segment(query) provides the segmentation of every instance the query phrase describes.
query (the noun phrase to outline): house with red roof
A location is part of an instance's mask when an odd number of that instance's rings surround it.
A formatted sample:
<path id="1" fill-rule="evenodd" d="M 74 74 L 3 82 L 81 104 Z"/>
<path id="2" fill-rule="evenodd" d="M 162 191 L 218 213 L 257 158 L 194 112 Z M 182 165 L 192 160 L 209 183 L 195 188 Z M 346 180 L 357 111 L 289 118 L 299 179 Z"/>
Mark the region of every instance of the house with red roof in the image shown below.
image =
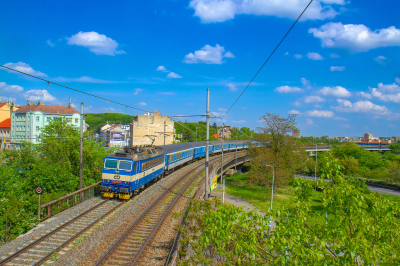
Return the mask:
<path id="1" fill-rule="evenodd" d="M 0 149 L 10 149 L 10 135 L 11 123 L 11 119 L 9 118 L 6 119 L 0 122 L 0 136 L 1 140 Z"/>

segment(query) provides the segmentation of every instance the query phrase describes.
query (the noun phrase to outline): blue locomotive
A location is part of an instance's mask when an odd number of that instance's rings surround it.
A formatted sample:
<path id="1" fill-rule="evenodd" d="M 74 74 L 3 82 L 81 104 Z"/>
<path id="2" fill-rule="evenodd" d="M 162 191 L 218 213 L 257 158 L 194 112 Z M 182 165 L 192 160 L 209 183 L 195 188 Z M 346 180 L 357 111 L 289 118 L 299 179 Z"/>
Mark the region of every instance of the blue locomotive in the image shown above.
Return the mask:
<path id="1" fill-rule="evenodd" d="M 173 171 L 177 167 L 194 160 L 203 158 L 206 154 L 206 141 L 200 142 L 181 143 L 161 146 L 154 146 L 150 145 L 146 146 L 127 147 L 108 156 L 104 160 L 103 164 L 101 192 L 104 197 L 126 199 L 130 199 L 133 194 L 145 186 L 145 184 L 155 179 L 162 177 L 165 172 Z M 209 141 L 209 154 L 216 154 L 222 152 L 222 145 L 224 145 L 223 152 L 245 149 L 250 145 L 260 145 L 260 143 L 245 140 L 237 141 Z"/>

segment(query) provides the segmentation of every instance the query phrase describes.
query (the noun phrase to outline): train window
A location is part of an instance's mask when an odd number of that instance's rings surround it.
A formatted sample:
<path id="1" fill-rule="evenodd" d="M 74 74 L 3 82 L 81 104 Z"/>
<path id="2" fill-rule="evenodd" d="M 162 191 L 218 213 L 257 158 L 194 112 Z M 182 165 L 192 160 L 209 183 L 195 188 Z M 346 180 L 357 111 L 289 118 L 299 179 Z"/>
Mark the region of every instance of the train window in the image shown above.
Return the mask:
<path id="1" fill-rule="evenodd" d="M 113 159 L 106 159 L 105 162 L 104 167 L 110 169 L 117 169 L 118 161 L 119 160 Z"/>
<path id="2" fill-rule="evenodd" d="M 132 163 L 133 162 L 129 161 L 120 160 L 119 162 L 119 166 L 118 169 L 121 170 L 127 171 L 131 171 L 132 167 Z"/>

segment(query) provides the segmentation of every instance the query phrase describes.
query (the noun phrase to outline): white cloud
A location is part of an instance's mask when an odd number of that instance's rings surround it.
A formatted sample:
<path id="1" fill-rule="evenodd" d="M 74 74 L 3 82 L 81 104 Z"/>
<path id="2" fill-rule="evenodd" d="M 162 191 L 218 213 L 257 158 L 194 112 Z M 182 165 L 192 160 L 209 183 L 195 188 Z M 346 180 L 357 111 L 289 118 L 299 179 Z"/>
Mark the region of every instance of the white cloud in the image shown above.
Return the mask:
<path id="1" fill-rule="evenodd" d="M 321 117 L 330 118 L 334 117 L 334 113 L 332 111 L 320 110 L 311 110 L 313 111 L 309 111 L 302 113 L 305 115 L 311 117 Z"/>
<path id="2" fill-rule="evenodd" d="M 221 64 L 225 62 L 226 61 L 222 61 L 223 57 L 227 57 L 231 58 L 235 56 L 231 52 L 227 51 L 224 55 L 222 54 L 226 51 L 224 47 L 218 44 L 217 43 L 215 47 L 213 47 L 207 44 L 199 50 L 195 51 L 194 54 L 192 53 L 187 54 L 184 59 L 184 62 L 188 64 L 204 63 L 209 64 Z"/>
<path id="3" fill-rule="evenodd" d="M 301 106 L 301 102 L 297 101 L 296 100 L 293 104 L 294 106 L 299 107 Z"/>
<path id="4" fill-rule="evenodd" d="M 286 93 L 299 92 L 303 92 L 303 90 L 301 88 L 297 87 L 296 86 L 292 87 L 285 85 L 286 86 L 281 86 L 276 88 L 275 91 L 281 93 Z"/>
<path id="5" fill-rule="evenodd" d="M 240 120 L 238 121 L 232 121 L 233 123 L 242 124 L 247 123 L 247 121 L 245 120 Z"/>
<path id="6" fill-rule="evenodd" d="M 228 110 L 224 108 L 218 108 L 217 110 L 221 112 L 225 112 Z"/>
<path id="7" fill-rule="evenodd" d="M 47 44 L 52 47 L 54 47 L 55 44 L 53 43 L 49 40 L 47 40 Z"/>
<path id="8" fill-rule="evenodd" d="M 300 13 L 307 5 L 309 1 L 307 0 L 289 0 L 285 1 L 267 0 L 255 0 L 251 1 L 245 0 L 192 0 L 188 6 L 195 10 L 194 16 L 199 17 L 203 23 L 222 22 L 232 19 L 237 15 L 243 14 L 252 15 L 256 15 L 275 16 L 283 18 L 297 19 Z M 319 0 L 312 3 L 302 17 L 301 20 L 322 20 L 335 17 L 339 13 L 333 9 L 332 4 L 341 5 L 345 4 L 345 0 Z"/>
<path id="9" fill-rule="evenodd" d="M 395 78 L 396 83 L 400 84 L 400 78 Z"/>
<path id="10" fill-rule="evenodd" d="M 339 54 L 334 53 L 330 54 L 330 57 L 333 58 L 338 58 L 341 56 L 337 55 Z"/>
<path id="11" fill-rule="evenodd" d="M 325 99 L 319 96 L 305 96 L 304 98 L 304 102 L 307 103 L 311 103 L 316 102 L 316 103 L 320 102 L 324 102 L 325 100 Z"/>
<path id="12" fill-rule="evenodd" d="M 41 77 L 48 77 L 48 75 L 39 71 L 34 70 L 30 65 L 22 62 L 14 63 L 13 63 L 9 62 L 11 63 L 6 63 L 5 66 L 18 70 L 25 73 Z M 16 72 L 5 69 L 8 71 L 12 73 L 18 73 Z"/>
<path id="13" fill-rule="evenodd" d="M 139 102 L 138 105 L 142 106 L 146 106 L 148 105 L 144 102 Z"/>
<path id="14" fill-rule="evenodd" d="M 313 125 L 313 121 L 309 118 L 307 118 L 306 121 L 307 125 Z"/>
<path id="15" fill-rule="evenodd" d="M 117 112 L 115 111 L 117 110 L 112 107 L 109 107 L 105 108 L 100 108 L 101 111 L 106 112 Z"/>
<path id="16" fill-rule="evenodd" d="M 324 60 L 324 58 L 318 53 L 312 52 L 308 52 L 307 57 L 312 60 Z"/>
<path id="17" fill-rule="evenodd" d="M 177 78 L 181 78 L 183 77 L 173 72 L 169 72 L 171 73 L 168 73 L 167 78 L 175 78 L 173 79 Z"/>
<path id="18" fill-rule="evenodd" d="M 169 72 L 171 71 L 167 70 L 164 66 L 158 66 L 156 70 L 156 71 Z"/>
<path id="19" fill-rule="evenodd" d="M 391 27 L 373 31 L 369 28 L 362 24 L 346 24 L 344 25 L 340 22 L 336 23 L 332 22 L 322 26 L 318 29 L 314 28 L 309 29 L 309 33 L 312 33 L 316 38 L 320 38 L 322 43 L 322 47 L 341 48 L 346 49 L 352 52 L 363 52 L 380 47 L 396 46 L 400 46 L 400 30 L 391 25 Z"/>
<path id="20" fill-rule="evenodd" d="M 290 52 L 286 52 L 285 55 L 288 55 L 289 53 Z"/>
<path id="21" fill-rule="evenodd" d="M 84 32 L 80 31 L 80 32 L 74 35 L 67 39 L 69 45 L 76 45 L 86 47 L 92 52 L 98 55 L 111 55 L 113 56 L 117 54 L 123 54 L 126 52 L 122 50 L 117 50 L 118 44 L 116 41 L 110 38 L 105 35 L 92 31 L 93 32 Z"/>
<path id="22" fill-rule="evenodd" d="M 192 103 L 186 103 L 186 105 L 191 106 L 195 105 Z"/>
<path id="23" fill-rule="evenodd" d="M 383 56 L 379 56 L 373 59 L 379 64 L 385 66 L 391 62 L 392 61 Z"/>
<path id="24" fill-rule="evenodd" d="M 22 87 L 18 85 L 8 85 L 4 82 L 0 82 L 0 93 L 20 93 L 24 91 L 23 87 Z"/>
<path id="25" fill-rule="evenodd" d="M 300 54 L 296 54 L 293 56 L 297 59 L 300 59 L 304 56 Z"/>
<path id="26" fill-rule="evenodd" d="M 357 92 L 357 95 L 367 99 L 372 99 L 372 95 L 370 93 L 362 92 Z"/>
<path id="27" fill-rule="evenodd" d="M 40 102 L 49 103 L 54 103 L 58 101 L 55 97 L 48 93 L 47 90 L 29 90 L 23 94 L 25 98 L 28 97 L 28 100 L 31 101 L 37 101 L 39 96 Z"/>
<path id="28" fill-rule="evenodd" d="M 86 76 L 83 76 L 79 78 L 74 78 L 58 77 L 53 79 L 54 81 L 63 82 L 72 82 L 91 83 L 100 83 L 98 84 L 105 83 L 126 83 L 124 82 L 107 80 L 103 80 L 90 77 Z"/>
<path id="29" fill-rule="evenodd" d="M 302 80 L 301 81 L 304 86 L 310 86 L 310 81 L 304 78 L 304 77 L 300 79 Z"/>
<path id="30" fill-rule="evenodd" d="M 158 94 L 167 95 L 175 95 L 175 93 L 171 92 L 161 92 Z"/>
<path id="31" fill-rule="evenodd" d="M 331 66 L 330 69 L 330 71 L 344 71 L 345 69 L 345 67 L 343 66 Z"/>
<path id="32" fill-rule="evenodd" d="M 342 121 L 347 121 L 348 119 L 341 117 L 335 117 L 332 119 Z"/>
<path id="33" fill-rule="evenodd" d="M 392 128 L 397 128 L 399 127 L 393 124 L 389 124 L 389 127 Z"/>
<path id="34" fill-rule="evenodd" d="M 325 96 L 344 97 L 350 97 L 351 95 L 351 94 L 348 90 L 343 87 L 339 86 L 331 87 L 327 87 L 327 86 L 317 91 L 317 93 Z"/>
<path id="35" fill-rule="evenodd" d="M 230 91 L 237 91 L 238 90 L 237 86 L 233 83 L 227 83 L 229 84 L 224 85 L 228 87 Z"/>
<path id="36" fill-rule="evenodd" d="M 295 114 L 299 115 L 301 113 L 297 110 L 292 110 L 287 113 L 291 114 Z"/>
<path id="37" fill-rule="evenodd" d="M 142 93 L 143 89 L 138 88 L 134 90 L 136 91 L 132 94 L 134 95 L 138 95 L 141 91 Z"/>
<path id="38" fill-rule="evenodd" d="M 378 88 L 370 88 L 370 92 L 372 96 L 386 102 L 391 102 L 400 103 L 400 86 L 395 83 L 386 85 L 382 83 L 378 83 Z"/>
<path id="39" fill-rule="evenodd" d="M 372 113 L 380 115 L 383 115 L 390 114 L 390 112 L 385 106 L 381 106 L 371 103 L 373 102 L 367 101 L 360 101 L 353 103 L 349 102 L 351 101 L 341 99 L 337 99 L 339 106 L 333 107 L 331 108 L 333 109 L 340 112 L 344 112 L 365 113 Z"/>
<path id="40" fill-rule="evenodd" d="M 342 124 L 341 126 L 340 124 L 340 127 L 345 128 L 350 128 L 350 125 L 346 124 Z"/>
<path id="41" fill-rule="evenodd" d="M 233 55 L 234 54 L 229 51 L 227 51 L 223 56 L 223 57 L 230 58 L 235 58 L 235 56 Z"/>

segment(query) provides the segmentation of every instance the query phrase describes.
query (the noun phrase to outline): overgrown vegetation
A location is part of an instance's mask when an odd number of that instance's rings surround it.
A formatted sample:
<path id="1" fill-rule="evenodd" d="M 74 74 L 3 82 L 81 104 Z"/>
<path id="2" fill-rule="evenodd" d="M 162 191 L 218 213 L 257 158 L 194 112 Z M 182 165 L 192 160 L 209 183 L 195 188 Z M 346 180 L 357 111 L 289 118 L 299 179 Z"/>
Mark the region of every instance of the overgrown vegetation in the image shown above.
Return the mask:
<path id="1" fill-rule="evenodd" d="M 333 182 L 318 181 L 318 185 L 324 188 L 322 192 L 316 192 L 310 181 L 302 179 L 293 179 L 296 196 L 291 198 L 288 204 L 276 211 L 267 211 L 265 217 L 253 211 L 248 212 L 232 205 L 224 205 L 219 201 L 191 201 L 188 208 L 189 214 L 184 225 L 181 229 L 183 236 L 181 240 L 183 249 L 180 254 L 182 259 L 178 265 L 216 264 L 231 265 L 383 265 L 390 263 L 397 266 L 400 262 L 400 235 L 398 229 L 399 225 L 400 206 L 376 193 L 371 192 L 364 183 L 343 175 L 339 159 L 328 153 L 325 159 L 325 163 L 321 166 L 321 178 L 331 178 Z M 313 206 L 313 201 L 316 197 L 320 197 L 321 205 L 317 211 Z M 275 221 L 276 227 L 269 233 L 269 223 L 270 217 Z M 186 256 L 189 245 L 194 252 L 194 256 Z"/>
<path id="2" fill-rule="evenodd" d="M 1 159 L 4 163 L 0 167 L 0 232 L 1 242 L 6 242 L 31 229 L 38 223 L 37 213 L 38 205 L 38 197 L 35 193 L 36 186 L 42 186 L 44 191 L 41 200 L 42 204 L 79 189 L 80 139 L 79 129 L 69 124 L 65 119 L 51 121 L 41 132 L 41 143 L 37 145 L 24 141 L 19 150 L 4 150 Z M 85 138 L 83 144 L 83 183 L 84 187 L 101 180 L 102 162 L 104 157 L 114 150 L 107 150 L 99 143 Z M 88 136 L 91 132 L 85 132 L 83 137 Z"/>

